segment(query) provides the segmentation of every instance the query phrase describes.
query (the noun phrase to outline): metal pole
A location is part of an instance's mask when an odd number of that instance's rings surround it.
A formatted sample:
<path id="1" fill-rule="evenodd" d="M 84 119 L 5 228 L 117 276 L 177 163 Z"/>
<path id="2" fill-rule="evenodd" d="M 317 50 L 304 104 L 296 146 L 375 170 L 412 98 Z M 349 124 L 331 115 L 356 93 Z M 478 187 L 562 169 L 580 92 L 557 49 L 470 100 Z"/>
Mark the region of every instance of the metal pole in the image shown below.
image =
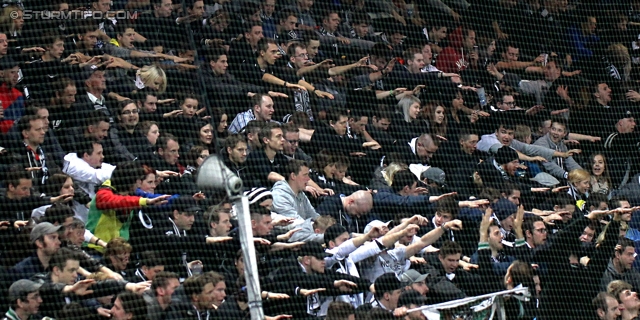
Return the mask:
<path id="1" fill-rule="evenodd" d="M 251 222 L 248 198 L 246 196 L 234 197 L 234 203 L 237 210 L 237 215 L 239 232 L 245 267 L 244 270 L 246 282 L 248 304 L 250 309 L 251 319 L 256 320 L 260 320 L 264 319 L 264 313 L 262 304 L 258 270 L 251 226 Z"/>

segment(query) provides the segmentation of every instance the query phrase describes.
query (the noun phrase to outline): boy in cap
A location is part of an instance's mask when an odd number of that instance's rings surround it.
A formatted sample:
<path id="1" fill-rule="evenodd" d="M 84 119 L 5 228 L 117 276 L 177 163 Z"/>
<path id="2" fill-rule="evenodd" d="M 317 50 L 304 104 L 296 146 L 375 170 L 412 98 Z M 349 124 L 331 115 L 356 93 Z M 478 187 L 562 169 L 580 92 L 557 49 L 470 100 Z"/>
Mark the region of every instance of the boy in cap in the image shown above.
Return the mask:
<path id="1" fill-rule="evenodd" d="M 10 304 L 10 308 L 5 314 L 3 320 L 21 320 L 40 319 L 43 317 L 37 317 L 38 309 L 43 300 L 40 296 L 39 291 L 41 284 L 26 279 L 22 279 L 13 283 L 9 288 L 8 297 Z"/>

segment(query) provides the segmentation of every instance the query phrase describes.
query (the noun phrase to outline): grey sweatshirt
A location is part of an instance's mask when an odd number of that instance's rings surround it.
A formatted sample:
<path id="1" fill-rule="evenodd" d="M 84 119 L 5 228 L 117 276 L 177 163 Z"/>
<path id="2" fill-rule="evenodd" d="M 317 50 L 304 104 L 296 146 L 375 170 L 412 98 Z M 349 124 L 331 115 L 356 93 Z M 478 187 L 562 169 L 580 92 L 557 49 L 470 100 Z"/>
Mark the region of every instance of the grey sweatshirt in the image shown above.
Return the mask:
<path id="1" fill-rule="evenodd" d="M 301 227 L 300 231 L 294 233 L 288 242 L 316 242 L 324 244 L 324 235 L 315 233 L 313 226 L 313 219 L 307 219 L 301 224 L 296 227 Z"/>
<path id="2" fill-rule="evenodd" d="M 286 180 L 282 180 L 275 183 L 272 189 L 273 202 L 272 207 L 272 211 L 279 214 L 290 218 L 306 220 L 309 219 L 314 219 L 319 216 L 318 214 L 309 201 L 304 192 L 299 192 L 296 196 Z"/>
<path id="3" fill-rule="evenodd" d="M 555 157 L 550 161 L 543 163 L 545 170 L 555 177 L 561 179 L 566 179 L 569 172 L 575 169 L 582 169 L 580 165 L 571 157 L 565 158 L 559 157 Z M 549 133 L 544 136 L 539 138 L 534 144 L 535 145 L 551 149 L 556 151 L 563 152 L 568 152 L 568 147 L 561 141 L 556 145 L 551 139 Z"/>

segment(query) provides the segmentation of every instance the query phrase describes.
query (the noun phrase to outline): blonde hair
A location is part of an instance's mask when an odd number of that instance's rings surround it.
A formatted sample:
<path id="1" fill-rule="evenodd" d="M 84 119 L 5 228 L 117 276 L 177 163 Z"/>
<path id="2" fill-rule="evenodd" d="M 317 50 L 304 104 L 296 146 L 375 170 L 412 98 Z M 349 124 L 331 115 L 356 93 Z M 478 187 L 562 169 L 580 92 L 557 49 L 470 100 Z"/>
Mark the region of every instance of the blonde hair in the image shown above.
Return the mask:
<path id="1" fill-rule="evenodd" d="M 407 122 L 411 122 L 414 120 L 410 118 L 409 113 L 410 106 L 416 103 L 419 105 L 421 104 L 421 101 L 417 98 L 413 96 L 406 96 L 400 100 L 397 105 L 397 112 L 402 114 L 405 121 Z"/>
<path id="2" fill-rule="evenodd" d="M 160 68 L 156 66 L 143 66 L 137 73 L 140 77 L 140 78 L 147 87 L 149 83 L 152 83 L 159 79 L 162 80 L 157 91 L 159 93 L 164 93 L 166 89 L 167 84 L 167 80 L 165 72 Z"/>
<path id="3" fill-rule="evenodd" d="M 588 180 L 590 181 L 591 177 L 590 173 L 586 170 L 582 169 L 575 169 L 571 171 L 570 171 L 568 175 L 568 181 L 572 184 L 576 185 L 575 184 L 581 181 Z"/>
<path id="4" fill-rule="evenodd" d="M 329 227 L 335 224 L 336 222 L 335 218 L 332 217 L 328 215 L 322 215 L 315 219 L 314 223 L 313 221 L 313 226 L 314 230 L 317 229 L 325 230 Z"/>
<path id="5" fill-rule="evenodd" d="M 529 126 L 521 125 L 517 125 L 515 130 L 514 133 L 514 138 L 519 141 L 524 143 L 526 139 L 531 136 L 532 132 L 531 133 L 531 129 Z"/>
<path id="6" fill-rule="evenodd" d="M 382 171 L 382 175 L 386 183 L 390 186 L 392 185 L 393 179 L 394 176 L 396 172 L 408 169 L 407 165 L 403 163 L 398 163 L 394 162 L 390 164 L 383 170 Z"/>
<path id="7" fill-rule="evenodd" d="M 628 283 L 622 280 L 615 280 L 610 282 L 607 286 L 607 293 L 611 294 L 612 295 L 620 302 L 620 300 L 619 296 L 623 291 L 628 290 L 633 290 L 632 286 Z"/>

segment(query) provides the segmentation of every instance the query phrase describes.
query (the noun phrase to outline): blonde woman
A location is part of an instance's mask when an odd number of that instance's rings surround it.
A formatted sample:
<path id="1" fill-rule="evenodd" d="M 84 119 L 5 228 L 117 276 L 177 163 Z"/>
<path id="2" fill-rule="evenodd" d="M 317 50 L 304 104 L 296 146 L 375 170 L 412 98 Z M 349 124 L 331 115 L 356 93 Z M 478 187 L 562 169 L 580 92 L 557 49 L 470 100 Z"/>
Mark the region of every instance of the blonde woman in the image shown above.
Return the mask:
<path id="1" fill-rule="evenodd" d="M 146 87 L 158 93 L 164 93 L 166 89 L 167 84 L 167 80 L 165 72 L 160 68 L 156 66 L 152 65 L 153 66 L 145 66 L 138 70 L 136 73 L 135 85 L 137 90 L 140 90 Z"/>
<path id="2" fill-rule="evenodd" d="M 22 36 L 22 32 L 24 25 L 23 11 L 20 7 L 13 5 L 5 6 L 0 13 L 0 31 L 6 34 L 9 47 L 16 48 L 20 48 L 23 53 L 36 51 L 43 52 L 46 50 L 40 47 L 21 48 L 23 41 L 21 41 Z"/>
<path id="3" fill-rule="evenodd" d="M 402 141 L 408 141 L 425 133 L 429 133 L 429 124 L 424 120 L 418 118 L 421 110 L 421 101 L 417 98 L 413 96 L 406 96 L 397 103 L 396 116 L 393 120 L 389 128 L 389 134 L 393 136 L 396 139 Z"/>
<path id="4" fill-rule="evenodd" d="M 369 187 L 372 189 L 377 190 L 384 188 L 389 188 L 392 184 L 394 174 L 399 171 L 410 169 L 406 164 L 398 162 L 393 162 L 387 165 L 379 167 L 375 170 L 373 179 L 372 179 Z"/>

